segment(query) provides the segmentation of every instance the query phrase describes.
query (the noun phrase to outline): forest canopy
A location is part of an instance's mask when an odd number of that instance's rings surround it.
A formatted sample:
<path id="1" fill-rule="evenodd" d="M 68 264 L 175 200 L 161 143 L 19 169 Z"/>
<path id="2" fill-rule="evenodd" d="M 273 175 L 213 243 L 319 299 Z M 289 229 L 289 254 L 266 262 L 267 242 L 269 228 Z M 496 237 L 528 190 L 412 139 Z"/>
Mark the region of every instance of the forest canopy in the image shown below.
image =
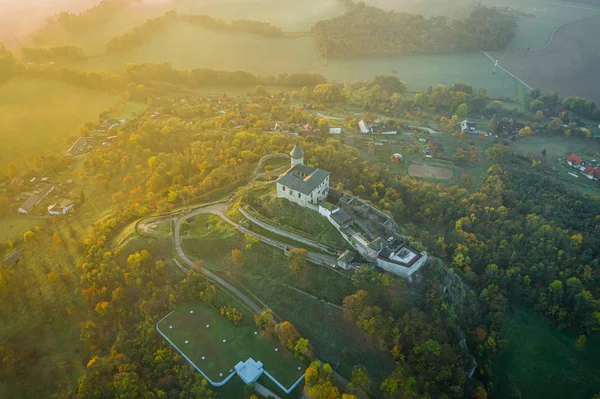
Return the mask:
<path id="1" fill-rule="evenodd" d="M 503 50 L 514 36 L 517 24 L 514 16 L 506 15 L 492 8 L 480 6 L 476 8 L 462 20 L 449 21 L 445 16 L 435 16 L 427 19 L 423 16 L 393 11 L 386 11 L 360 3 L 341 16 L 317 22 L 311 29 L 315 41 L 321 54 L 326 57 L 340 59 L 373 56 L 388 56 L 426 54 L 441 54 L 480 51 Z"/>

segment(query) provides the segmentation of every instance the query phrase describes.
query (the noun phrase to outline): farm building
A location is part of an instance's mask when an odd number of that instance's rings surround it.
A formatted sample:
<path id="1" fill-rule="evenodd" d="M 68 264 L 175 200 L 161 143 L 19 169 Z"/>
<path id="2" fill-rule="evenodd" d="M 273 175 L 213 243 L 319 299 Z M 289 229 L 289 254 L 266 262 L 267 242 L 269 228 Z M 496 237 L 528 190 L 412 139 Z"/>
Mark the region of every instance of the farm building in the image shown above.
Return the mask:
<path id="1" fill-rule="evenodd" d="M 50 215 L 59 215 L 68 213 L 74 206 L 74 202 L 72 200 L 66 199 L 62 199 L 56 203 L 51 205 L 48 207 L 48 211 Z"/>
<path id="2" fill-rule="evenodd" d="M 40 203 L 43 199 L 47 197 L 49 193 L 55 189 L 55 186 L 48 184 L 42 184 L 35 193 L 28 198 L 18 209 L 18 213 L 28 214 L 32 211 L 34 207 Z"/>
<path id="3" fill-rule="evenodd" d="M 291 153 L 291 168 L 277 180 L 277 198 L 285 198 L 304 207 L 314 208 L 315 205 L 326 199 L 329 191 L 329 181 L 330 173 L 321 169 L 311 167 L 304 165 L 304 154 L 297 143 Z"/>
<path id="4" fill-rule="evenodd" d="M 330 128 L 329 131 L 330 134 L 333 134 L 338 135 L 342 133 L 342 129 L 340 128 Z"/>
<path id="5" fill-rule="evenodd" d="M 20 251 L 16 250 L 15 251 L 5 258 L 2 263 L 6 266 L 11 267 L 13 266 L 23 259 L 23 255 Z"/>

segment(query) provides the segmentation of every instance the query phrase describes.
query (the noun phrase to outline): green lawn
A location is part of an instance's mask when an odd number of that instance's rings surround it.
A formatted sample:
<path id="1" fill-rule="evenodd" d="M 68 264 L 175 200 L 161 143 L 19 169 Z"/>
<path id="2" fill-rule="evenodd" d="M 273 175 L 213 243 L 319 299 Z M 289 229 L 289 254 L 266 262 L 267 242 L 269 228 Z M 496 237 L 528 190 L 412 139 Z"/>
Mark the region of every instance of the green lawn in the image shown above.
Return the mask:
<path id="1" fill-rule="evenodd" d="M 300 378 L 305 370 L 305 366 L 287 350 L 274 341 L 265 337 L 261 334 L 255 335 L 256 329 L 250 315 L 245 314 L 245 319 L 240 326 L 235 326 L 215 309 L 206 304 L 199 302 L 183 304 L 173 313 L 159 323 L 158 328 L 203 371 L 210 379 L 216 382 L 221 381 L 227 377 L 238 362 L 252 358 L 263 363 L 266 370 L 284 386 L 288 388 Z M 206 328 L 207 323 L 211 328 Z M 221 342 L 225 339 L 226 343 Z M 186 339 L 189 343 L 185 344 Z"/>
<path id="2" fill-rule="evenodd" d="M 493 398 L 509 398 L 513 392 L 520 391 L 522 398 L 590 398 L 600 391 L 600 371 L 597 366 L 600 355 L 600 336 L 596 333 L 589 337 L 585 348 L 579 349 L 574 345 L 577 335 L 571 332 L 561 332 L 550 322 L 529 309 L 518 307 L 512 312 L 507 314 L 502 333 L 508 342 L 506 346 L 494 363 L 493 367 L 494 385 Z"/>
<path id="3" fill-rule="evenodd" d="M 600 159 L 600 146 L 596 140 L 590 139 L 586 139 L 575 137 L 570 137 L 562 135 L 537 135 L 515 141 L 511 146 L 512 150 L 525 155 L 529 152 L 533 153 L 537 156 L 541 156 L 541 152 L 545 149 L 546 155 L 554 160 L 560 158 L 564 158 L 573 153 L 585 159 Z"/>
<path id="4" fill-rule="evenodd" d="M 315 241 L 336 248 L 346 248 L 348 245 L 341 235 L 329 221 L 317 212 L 300 206 L 285 199 L 277 198 L 271 194 L 258 197 L 250 195 L 248 201 L 253 210 L 252 212 L 256 212 L 261 215 L 263 219 L 283 229 L 290 228 L 291 231 L 296 230 Z"/>
<path id="5" fill-rule="evenodd" d="M 2 126 L 0 133 L 0 165 L 3 169 L 9 161 L 19 162 L 22 158 L 27 158 L 31 162 L 34 156 L 39 155 L 57 154 L 67 150 L 79 135 L 78 129 L 84 122 L 97 120 L 99 113 L 107 109 L 109 105 L 114 105 L 119 99 L 118 95 L 82 88 L 64 83 L 44 80 L 19 78 L 0 85 L 0 119 Z"/>

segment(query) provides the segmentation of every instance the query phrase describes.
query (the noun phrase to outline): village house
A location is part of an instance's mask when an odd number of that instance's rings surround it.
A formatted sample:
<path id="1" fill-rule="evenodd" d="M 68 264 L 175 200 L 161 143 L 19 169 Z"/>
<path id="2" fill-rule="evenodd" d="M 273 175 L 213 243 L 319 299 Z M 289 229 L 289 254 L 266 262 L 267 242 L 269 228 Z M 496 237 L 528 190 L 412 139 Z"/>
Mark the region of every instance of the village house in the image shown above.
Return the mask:
<path id="1" fill-rule="evenodd" d="M 586 163 L 579 157 L 575 154 L 573 153 L 567 157 L 567 163 L 571 166 L 576 168 L 582 171 L 585 169 Z"/>
<path id="2" fill-rule="evenodd" d="M 32 211 L 34 207 L 38 205 L 43 199 L 47 197 L 49 193 L 55 189 L 55 186 L 48 184 L 41 184 L 35 192 L 18 208 L 18 213 L 28 214 Z"/>
<path id="3" fill-rule="evenodd" d="M 291 168 L 286 172 L 276 181 L 277 191 L 277 198 L 285 198 L 301 206 L 314 209 L 318 203 L 326 199 L 329 191 L 329 183 L 330 173 L 321 169 L 311 167 L 304 164 L 304 154 L 297 143 L 291 153 Z"/>
<path id="4" fill-rule="evenodd" d="M 364 120 L 360 120 L 358 123 L 359 128 L 361 133 L 365 134 L 370 133 L 372 133 L 372 129 Z"/>
<path id="5" fill-rule="evenodd" d="M 588 179 L 593 180 L 600 180 L 600 167 L 593 167 L 589 165 L 588 164 L 583 171 L 583 173 Z"/>
<path id="6" fill-rule="evenodd" d="M 68 213 L 74 206 L 75 204 L 72 200 L 66 199 L 61 199 L 56 203 L 51 205 L 47 208 L 50 215 L 59 215 Z"/>
<path id="7" fill-rule="evenodd" d="M 463 120 L 461 123 L 461 131 L 464 132 L 474 132 L 476 129 L 476 123 L 472 122 L 470 122 L 467 120 Z"/>

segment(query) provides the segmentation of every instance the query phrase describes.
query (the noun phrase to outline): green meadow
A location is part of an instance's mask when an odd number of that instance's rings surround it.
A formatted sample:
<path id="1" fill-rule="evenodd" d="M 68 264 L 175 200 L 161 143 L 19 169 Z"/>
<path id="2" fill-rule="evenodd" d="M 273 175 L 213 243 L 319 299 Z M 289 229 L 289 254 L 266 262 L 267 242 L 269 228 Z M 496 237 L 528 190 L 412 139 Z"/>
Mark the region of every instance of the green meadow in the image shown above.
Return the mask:
<path id="1" fill-rule="evenodd" d="M 561 332 L 548 320 L 528 309 L 517 307 L 513 312 L 507 313 L 502 332 L 507 344 L 493 364 L 493 385 L 492 398 L 514 398 L 518 397 L 534 399 L 539 398 L 590 398 L 597 393 L 600 385 L 600 372 L 597 367 L 600 354 L 600 336 L 596 333 L 589 336 L 585 346 L 579 348 L 574 344 L 578 336 L 571 332 Z"/>
<path id="2" fill-rule="evenodd" d="M 35 155 L 57 154 L 66 151 L 79 134 L 79 128 L 84 122 L 97 119 L 98 115 L 120 99 L 117 95 L 87 89 L 58 82 L 34 79 L 14 79 L 0 86 L 0 119 L 2 123 L 0 130 L 0 167 L 4 168 L 9 161 L 19 162 L 21 158 L 26 157 L 31 161 Z"/>

